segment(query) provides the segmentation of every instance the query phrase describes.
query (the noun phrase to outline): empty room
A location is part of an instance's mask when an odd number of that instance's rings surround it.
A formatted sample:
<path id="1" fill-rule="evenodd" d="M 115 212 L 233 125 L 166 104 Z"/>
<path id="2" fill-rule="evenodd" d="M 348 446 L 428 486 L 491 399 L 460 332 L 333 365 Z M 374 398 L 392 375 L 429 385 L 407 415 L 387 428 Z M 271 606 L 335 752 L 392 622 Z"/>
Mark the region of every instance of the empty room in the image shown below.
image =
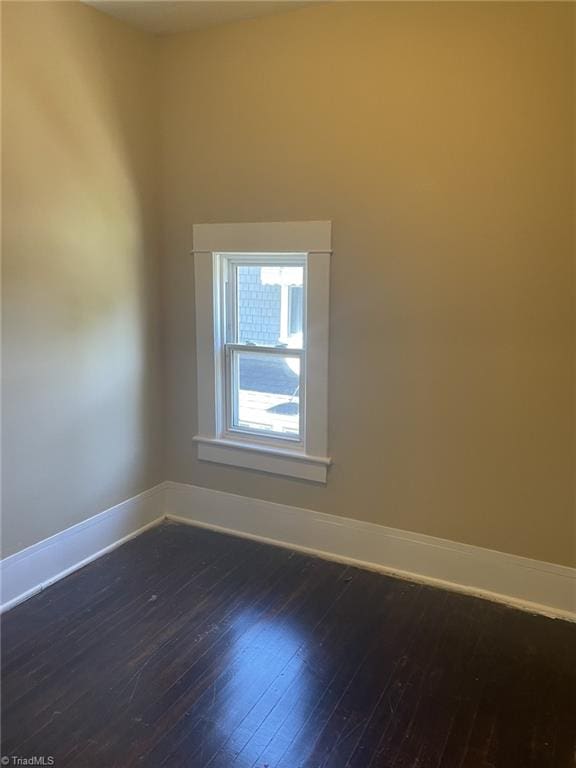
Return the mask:
<path id="1" fill-rule="evenodd" d="M 0 0 L 2 165 L 1 744 L 1 765 L 101 768 L 576 768 L 576 2 L 280 0 Z"/>

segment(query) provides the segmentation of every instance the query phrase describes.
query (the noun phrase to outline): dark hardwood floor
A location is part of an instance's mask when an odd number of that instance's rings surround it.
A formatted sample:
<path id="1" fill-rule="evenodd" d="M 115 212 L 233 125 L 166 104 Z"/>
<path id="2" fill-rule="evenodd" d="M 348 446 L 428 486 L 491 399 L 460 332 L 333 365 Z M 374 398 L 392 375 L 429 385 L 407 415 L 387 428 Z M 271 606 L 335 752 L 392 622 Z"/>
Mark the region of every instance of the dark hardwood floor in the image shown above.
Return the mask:
<path id="1" fill-rule="evenodd" d="M 222 768 L 566 768 L 574 765 L 576 738 L 576 625 L 535 616 L 490 603 L 241 539 L 176 524 L 163 524 L 115 550 L 7 613 L 2 620 L 2 755 L 54 757 L 54 766 L 125 768 L 132 766 Z"/>

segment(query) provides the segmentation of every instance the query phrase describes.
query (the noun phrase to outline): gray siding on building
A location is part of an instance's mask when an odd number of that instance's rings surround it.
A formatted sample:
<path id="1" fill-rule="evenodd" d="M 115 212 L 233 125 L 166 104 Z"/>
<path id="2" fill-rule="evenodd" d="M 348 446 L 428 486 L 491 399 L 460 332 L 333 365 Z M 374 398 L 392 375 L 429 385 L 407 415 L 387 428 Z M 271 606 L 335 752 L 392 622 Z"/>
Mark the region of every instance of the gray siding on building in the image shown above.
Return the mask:
<path id="1" fill-rule="evenodd" d="M 262 285 L 260 277 L 261 268 L 257 266 L 244 266 L 239 270 L 238 283 L 239 309 L 239 333 L 241 342 L 274 346 L 278 343 L 280 332 L 280 319 L 281 289 L 279 285 Z"/>

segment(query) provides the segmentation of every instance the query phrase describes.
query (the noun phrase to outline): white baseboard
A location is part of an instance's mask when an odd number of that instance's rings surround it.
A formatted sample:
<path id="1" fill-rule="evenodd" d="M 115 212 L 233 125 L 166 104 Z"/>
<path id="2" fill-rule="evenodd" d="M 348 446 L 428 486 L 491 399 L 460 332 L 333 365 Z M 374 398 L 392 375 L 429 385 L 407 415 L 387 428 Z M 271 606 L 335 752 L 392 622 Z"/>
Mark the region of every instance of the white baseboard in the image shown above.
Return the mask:
<path id="1" fill-rule="evenodd" d="M 180 483 L 165 482 L 1 561 L 1 612 L 8 609 L 158 523 L 166 516 L 171 519 L 298 550 L 315 555 L 486 598 L 545 615 L 576 621 L 576 569 L 360 521 Z"/>
<path id="2" fill-rule="evenodd" d="M 67 575 L 163 520 L 166 486 L 162 483 L 67 529 L 0 561 L 1 611 L 7 610 Z"/>
<path id="3" fill-rule="evenodd" d="M 576 620 L 576 569 L 374 524 L 169 481 L 166 485 L 166 513 L 170 519 L 226 532 L 397 575 L 401 577 L 505 603 L 522 609 L 555 617 Z"/>

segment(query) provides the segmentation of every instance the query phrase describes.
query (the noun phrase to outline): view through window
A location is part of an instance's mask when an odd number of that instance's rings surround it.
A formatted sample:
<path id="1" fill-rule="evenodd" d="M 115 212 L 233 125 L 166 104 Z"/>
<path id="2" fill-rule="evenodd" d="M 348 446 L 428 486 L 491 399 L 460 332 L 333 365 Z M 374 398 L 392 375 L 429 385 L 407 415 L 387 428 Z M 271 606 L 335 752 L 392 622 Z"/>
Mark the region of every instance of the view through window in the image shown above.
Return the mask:
<path id="1" fill-rule="evenodd" d="M 304 257 L 271 256 L 254 262 L 246 255 L 228 257 L 226 268 L 226 387 L 228 395 L 228 426 L 230 430 L 293 440 L 301 440 L 301 406 L 304 397 L 302 372 L 304 356 L 304 312 L 305 268 Z"/>

